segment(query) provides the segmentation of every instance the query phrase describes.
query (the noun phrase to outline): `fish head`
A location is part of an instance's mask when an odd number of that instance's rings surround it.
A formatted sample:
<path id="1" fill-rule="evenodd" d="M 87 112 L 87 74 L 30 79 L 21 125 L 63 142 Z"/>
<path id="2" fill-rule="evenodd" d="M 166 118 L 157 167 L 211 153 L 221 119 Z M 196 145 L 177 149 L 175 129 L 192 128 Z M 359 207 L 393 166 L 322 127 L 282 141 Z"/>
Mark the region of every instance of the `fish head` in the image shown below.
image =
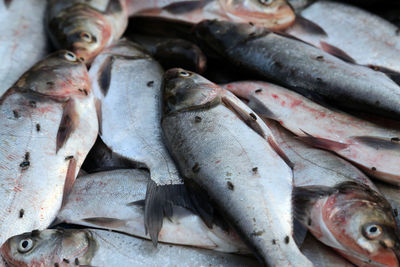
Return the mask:
<path id="1" fill-rule="evenodd" d="M 9 238 L 2 246 L 0 250 L 1 256 L 8 265 L 13 266 L 55 266 L 55 262 L 62 266 L 61 263 L 68 261 L 74 263 L 75 259 L 79 259 L 80 264 L 86 264 L 92 257 L 91 242 L 86 231 L 82 230 L 75 230 L 71 229 L 67 230 L 63 229 L 47 229 L 49 230 L 40 231 L 36 230 L 30 233 L 26 233 Z"/>
<path id="2" fill-rule="evenodd" d="M 80 60 L 88 64 L 90 64 L 96 55 L 98 54 L 111 42 L 112 26 L 105 15 L 101 12 L 85 4 L 78 4 L 80 5 L 75 5 L 63 11 L 49 21 L 49 30 L 51 39 L 57 48 L 70 50 L 74 52 Z"/>
<path id="3" fill-rule="evenodd" d="M 339 192 L 330 196 L 324 205 L 323 216 L 326 226 L 332 234 L 340 243 L 343 247 L 337 249 L 341 254 L 354 263 L 361 266 L 388 266 L 395 267 L 400 266 L 400 237 L 398 228 L 390 205 L 384 197 L 375 191 L 366 186 L 358 185 L 354 186 L 350 185 L 339 187 Z"/>
<path id="4" fill-rule="evenodd" d="M 193 29 L 195 35 L 198 42 L 220 54 L 227 50 L 248 39 L 253 38 L 260 35 L 270 33 L 266 28 L 256 26 L 251 23 L 235 23 L 227 21 L 206 20 L 196 25 Z"/>
<path id="5" fill-rule="evenodd" d="M 219 1 L 227 16 L 231 17 L 233 21 L 244 22 L 248 22 L 273 30 L 282 30 L 293 24 L 295 20 L 295 13 L 289 4 L 284 0 L 219 0 Z"/>
<path id="6" fill-rule="evenodd" d="M 208 105 L 212 105 L 215 101 L 220 99 L 222 88 L 206 79 L 200 75 L 180 68 L 174 68 L 167 71 L 164 75 L 163 88 L 164 86 L 164 113 L 177 112 L 181 110 L 185 110 L 204 107 Z"/>
<path id="7" fill-rule="evenodd" d="M 86 97 L 90 91 L 90 85 L 87 68 L 86 66 L 73 52 L 65 50 L 61 50 L 51 54 L 47 57 L 35 65 L 23 75 L 21 77 L 13 87 L 22 90 L 27 90 L 35 92 L 41 95 L 62 99 L 73 97 Z"/>

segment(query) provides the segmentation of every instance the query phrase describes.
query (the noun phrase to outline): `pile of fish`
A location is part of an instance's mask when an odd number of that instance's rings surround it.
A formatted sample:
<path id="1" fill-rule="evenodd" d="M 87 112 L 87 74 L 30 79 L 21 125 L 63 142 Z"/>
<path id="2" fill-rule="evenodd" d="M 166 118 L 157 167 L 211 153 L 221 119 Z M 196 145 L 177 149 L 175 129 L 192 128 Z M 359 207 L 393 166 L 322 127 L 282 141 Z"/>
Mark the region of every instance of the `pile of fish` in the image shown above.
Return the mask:
<path id="1" fill-rule="evenodd" d="M 254 0 L 0 0 L 0 224 L 0 266 L 277 266 L 326 267 L 331 266 L 400 267 L 400 27 L 399 1 Z"/>

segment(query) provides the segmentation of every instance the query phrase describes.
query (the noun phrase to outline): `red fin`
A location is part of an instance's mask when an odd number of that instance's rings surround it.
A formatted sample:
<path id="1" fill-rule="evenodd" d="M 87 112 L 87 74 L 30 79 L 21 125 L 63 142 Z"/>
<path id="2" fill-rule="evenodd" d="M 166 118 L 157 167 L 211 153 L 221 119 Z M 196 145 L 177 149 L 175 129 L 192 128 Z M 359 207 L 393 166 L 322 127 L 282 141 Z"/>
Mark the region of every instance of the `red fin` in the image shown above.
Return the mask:
<path id="1" fill-rule="evenodd" d="M 287 156 L 284 152 L 278 145 L 274 139 L 270 136 L 267 139 L 267 140 L 270 145 L 275 151 L 285 162 L 292 170 L 294 166 L 294 165 Z"/>
<path id="2" fill-rule="evenodd" d="M 56 153 L 58 152 L 61 147 L 63 147 L 73 131 L 74 131 L 77 125 L 78 116 L 77 115 L 75 109 L 75 104 L 73 100 L 70 100 L 65 104 L 63 112 L 57 135 L 56 148 Z"/>
<path id="3" fill-rule="evenodd" d="M 295 24 L 299 27 L 304 31 L 311 34 L 316 35 L 327 36 L 327 34 L 320 26 L 313 22 L 299 15 L 296 15 Z"/>
<path id="4" fill-rule="evenodd" d="M 162 9 L 167 11 L 172 14 L 177 15 L 193 12 L 194 11 L 202 8 L 210 2 L 212 1 L 208 0 L 198 0 L 196 1 L 184 1 L 180 2 L 172 3 L 162 8 Z"/>
<path id="5" fill-rule="evenodd" d="M 102 103 L 100 99 L 96 99 L 95 101 L 95 105 L 97 117 L 98 121 L 99 131 L 100 136 L 102 133 Z"/>
<path id="6" fill-rule="evenodd" d="M 66 175 L 66 177 L 64 185 L 63 197 L 62 206 L 64 206 L 68 196 L 72 189 L 75 181 L 76 176 L 76 172 L 77 162 L 75 159 L 76 158 L 73 158 L 69 160 L 69 163 Z"/>
<path id="7" fill-rule="evenodd" d="M 355 64 L 356 62 L 356 61 L 342 50 L 323 41 L 320 41 L 321 49 L 330 54 L 346 62 Z"/>
<path id="8" fill-rule="evenodd" d="M 315 147 L 332 151 L 337 151 L 342 150 L 348 147 L 348 144 L 346 144 L 327 139 L 315 137 L 309 134 L 302 130 L 302 132 L 307 136 L 298 136 L 297 138 L 306 143 L 310 145 Z"/>

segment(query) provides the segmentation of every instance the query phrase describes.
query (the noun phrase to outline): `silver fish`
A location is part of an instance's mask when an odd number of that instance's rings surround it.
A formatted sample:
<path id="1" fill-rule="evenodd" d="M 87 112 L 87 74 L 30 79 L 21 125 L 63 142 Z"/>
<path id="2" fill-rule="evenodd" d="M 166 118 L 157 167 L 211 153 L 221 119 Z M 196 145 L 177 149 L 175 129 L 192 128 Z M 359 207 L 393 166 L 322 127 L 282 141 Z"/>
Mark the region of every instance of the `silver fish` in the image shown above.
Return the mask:
<path id="1" fill-rule="evenodd" d="M 164 113 L 162 125 L 169 148 L 189 186 L 196 185 L 205 190 L 218 209 L 237 231 L 254 252 L 262 264 L 274 266 L 312 266 L 305 256 L 301 254 L 292 237 L 292 174 L 289 167 L 275 150 L 276 146 L 268 128 L 255 113 L 228 92 L 197 74 L 181 69 L 171 69 L 164 75 Z M 197 199 L 196 203 L 202 201 Z"/>
<path id="2" fill-rule="evenodd" d="M 149 174 L 143 170 L 113 170 L 115 171 L 101 172 L 85 176 L 77 180 L 63 207 L 57 216 L 57 221 L 66 223 L 106 229 L 110 229 L 150 240 L 149 236 L 145 231 L 143 219 L 144 215 L 143 203 L 145 198 Z M 174 206 L 174 216 L 164 220 L 162 230 L 159 236 L 160 242 L 192 246 L 230 253 L 249 253 L 248 249 L 234 232 L 226 231 L 215 225 L 211 228 L 207 227 L 199 216 L 184 208 Z"/>
<path id="3" fill-rule="evenodd" d="M 0 242 L 1 243 L 11 236 L 35 229 L 46 229 L 54 219 L 61 206 L 63 198 L 70 190 L 86 155 L 96 139 L 98 128 L 94 99 L 91 89 L 86 66 L 70 51 L 57 51 L 35 65 L 19 79 L 0 99 Z"/>
<path id="4" fill-rule="evenodd" d="M 10 238 L 1 248 L 1 256 L 6 261 L 9 266 L 25 266 L 29 267 L 48 266 L 118 266 L 122 267 L 137 266 L 166 266 L 170 267 L 177 266 L 233 266 L 237 267 L 246 266 L 259 266 L 254 259 L 236 255 L 215 252 L 199 249 L 184 247 L 159 244 L 155 249 L 151 242 L 130 236 L 108 231 L 89 229 L 85 230 L 63 229 L 51 230 L 35 231 Z"/>
<path id="5" fill-rule="evenodd" d="M 159 64 L 146 53 L 140 46 L 125 40 L 121 40 L 115 45 L 101 53 L 93 63 L 90 72 L 93 89 L 96 95 L 101 102 L 101 107 L 98 112 L 101 118 L 101 137 L 105 144 L 115 153 L 133 161 L 140 163 L 149 169 L 151 178 L 149 181 L 146 195 L 145 216 L 145 226 L 155 244 L 162 225 L 163 214 L 169 216 L 170 207 L 173 203 L 184 206 L 188 206 L 189 202 L 182 179 L 164 143 L 160 124 L 162 98 L 161 86 L 163 71 Z"/>
<path id="6" fill-rule="evenodd" d="M 21 75 L 36 63 L 47 55 L 48 51 L 48 44 L 45 27 L 43 22 L 46 8 L 46 1 L 40 0 L 12 0 L 6 7 L 7 1 L 0 1 L 0 55 L 1 59 L 0 70 L 0 96 L 16 82 Z"/>

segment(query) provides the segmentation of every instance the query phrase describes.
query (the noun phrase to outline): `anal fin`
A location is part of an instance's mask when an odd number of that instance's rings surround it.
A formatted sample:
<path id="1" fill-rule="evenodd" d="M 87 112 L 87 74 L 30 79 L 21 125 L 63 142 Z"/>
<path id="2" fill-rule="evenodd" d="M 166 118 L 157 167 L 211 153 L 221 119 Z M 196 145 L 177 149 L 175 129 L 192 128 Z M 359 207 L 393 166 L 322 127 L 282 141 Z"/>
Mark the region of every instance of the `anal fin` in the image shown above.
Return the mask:
<path id="1" fill-rule="evenodd" d="M 69 160 L 68 168 L 67 170 L 66 177 L 64 185 L 63 195 L 62 206 L 64 206 L 67 200 L 69 193 L 71 192 L 75 181 L 76 175 L 77 162 L 75 158 L 73 158 Z"/>
<path id="2" fill-rule="evenodd" d="M 320 43 L 321 49 L 330 54 L 346 62 L 356 64 L 356 61 L 350 56 L 342 50 L 339 48 L 329 44 L 323 41 L 320 41 Z"/>
<path id="3" fill-rule="evenodd" d="M 315 137 L 309 134 L 302 130 L 302 132 L 306 135 L 304 136 L 298 136 L 297 138 L 306 143 L 314 147 L 332 151 L 339 151 L 344 149 L 348 147 L 348 144 L 342 143 L 328 139 Z"/>
<path id="4" fill-rule="evenodd" d="M 72 100 L 68 100 L 64 105 L 63 113 L 62 116 L 57 135 L 56 148 L 56 153 L 64 146 L 71 134 L 75 129 L 79 123 L 78 119 L 79 119 L 75 109 L 75 102 Z"/>

